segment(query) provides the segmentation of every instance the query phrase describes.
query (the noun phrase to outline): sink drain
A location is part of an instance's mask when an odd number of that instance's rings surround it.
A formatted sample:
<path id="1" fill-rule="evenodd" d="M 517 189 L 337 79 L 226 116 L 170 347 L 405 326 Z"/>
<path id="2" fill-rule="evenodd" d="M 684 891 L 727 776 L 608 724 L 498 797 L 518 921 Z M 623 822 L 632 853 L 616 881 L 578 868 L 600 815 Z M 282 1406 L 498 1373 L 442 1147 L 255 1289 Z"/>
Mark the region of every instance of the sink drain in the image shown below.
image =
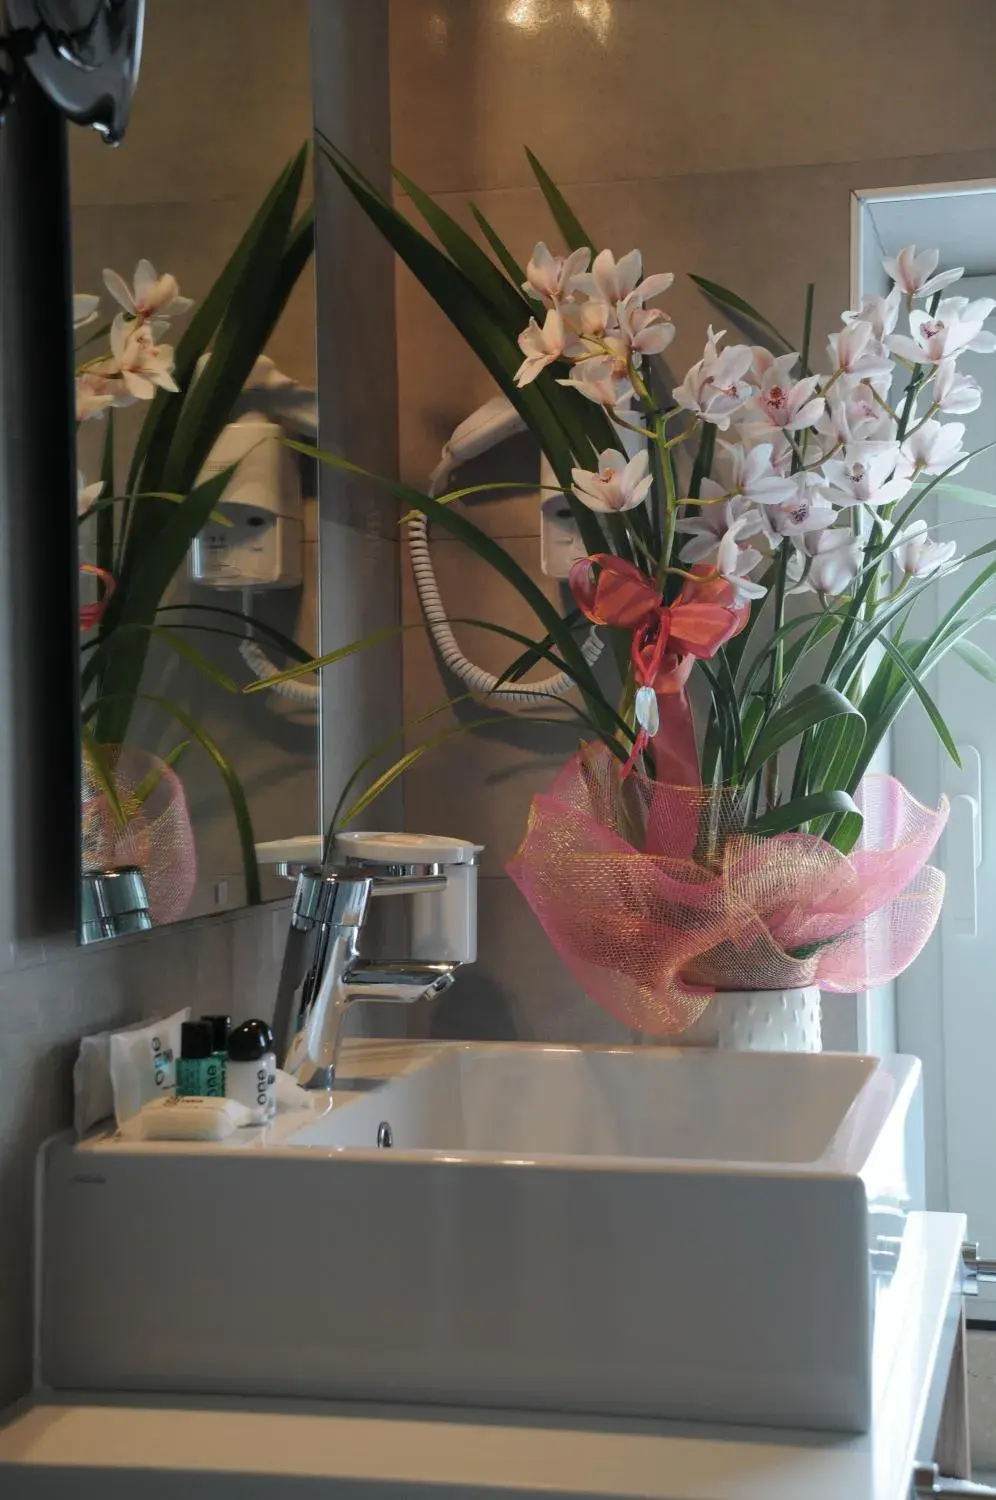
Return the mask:
<path id="1" fill-rule="evenodd" d="M 385 1120 L 380 1123 L 377 1133 L 377 1147 L 385 1149 L 393 1147 L 393 1133 L 392 1128 L 389 1122 Z"/>

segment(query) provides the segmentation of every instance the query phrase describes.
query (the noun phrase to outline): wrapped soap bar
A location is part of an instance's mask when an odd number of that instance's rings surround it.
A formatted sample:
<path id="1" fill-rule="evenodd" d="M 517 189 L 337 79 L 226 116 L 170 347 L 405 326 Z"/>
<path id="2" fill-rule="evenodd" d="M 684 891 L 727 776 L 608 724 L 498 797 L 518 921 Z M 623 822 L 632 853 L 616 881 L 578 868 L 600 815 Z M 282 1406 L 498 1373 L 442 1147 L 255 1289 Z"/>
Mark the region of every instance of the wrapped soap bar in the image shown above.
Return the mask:
<path id="1" fill-rule="evenodd" d="M 251 1123 L 251 1111 L 232 1098 L 174 1095 L 157 1099 L 147 1103 L 127 1121 L 121 1133 L 126 1140 L 196 1140 L 215 1141 L 225 1139 L 241 1127 Z"/>

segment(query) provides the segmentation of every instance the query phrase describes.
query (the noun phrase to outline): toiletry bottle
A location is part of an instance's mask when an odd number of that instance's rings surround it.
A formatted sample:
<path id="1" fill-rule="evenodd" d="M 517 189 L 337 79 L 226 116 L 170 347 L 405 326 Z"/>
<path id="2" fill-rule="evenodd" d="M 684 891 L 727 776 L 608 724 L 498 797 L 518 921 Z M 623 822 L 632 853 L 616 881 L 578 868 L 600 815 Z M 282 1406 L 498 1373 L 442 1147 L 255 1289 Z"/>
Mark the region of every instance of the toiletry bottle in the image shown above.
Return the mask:
<path id="1" fill-rule="evenodd" d="M 252 1112 L 251 1124 L 264 1124 L 275 1112 L 275 1087 L 276 1063 L 272 1031 L 264 1021 L 250 1020 L 232 1030 L 228 1038 L 227 1095 L 245 1105 Z"/>
<path id="2" fill-rule="evenodd" d="M 224 1097 L 224 1071 L 213 1050 L 212 1027 L 205 1021 L 185 1021 L 181 1027 L 181 1051 L 176 1063 L 176 1093 L 182 1096 L 197 1096 Z"/>
<path id="3" fill-rule="evenodd" d="M 223 1095 L 227 1092 L 226 1081 L 227 1057 L 227 1046 L 228 1038 L 231 1028 L 231 1018 L 226 1015 L 203 1015 L 199 1019 L 211 1026 L 213 1055 L 218 1061 L 222 1071 L 221 1091 Z"/>

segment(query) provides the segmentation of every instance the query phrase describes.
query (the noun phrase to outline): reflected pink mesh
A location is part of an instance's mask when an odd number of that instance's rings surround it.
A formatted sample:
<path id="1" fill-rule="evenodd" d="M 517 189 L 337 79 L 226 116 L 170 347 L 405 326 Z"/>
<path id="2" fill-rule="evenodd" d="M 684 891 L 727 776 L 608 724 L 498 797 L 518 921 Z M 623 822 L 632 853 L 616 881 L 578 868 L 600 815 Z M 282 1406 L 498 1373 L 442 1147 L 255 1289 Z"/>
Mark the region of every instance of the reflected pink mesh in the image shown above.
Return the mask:
<path id="1" fill-rule="evenodd" d="M 736 796 L 731 791 L 661 784 L 635 772 L 623 780 L 617 762 L 604 745 L 586 746 L 563 767 L 550 790 L 534 797 L 525 838 L 507 867 L 566 966 L 595 1000 L 627 1027 L 658 1035 L 680 1033 L 697 1019 L 716 990 L 769 990 L 816 984 L 826 991 L 852 992 L 887 982 L 908 966 L 924 946 L 939 917 L 945 876 L 926 863 L 947 821 L 947 803 L 934 811 L 918 803 L 890 776 L 867 776 L 855 799 L 865 818 L 860 844 L 846 856 L 815 835 L 788 833 L 767 838 L 745 834 Z"/>
<path id="2" fill-rule="evenodd" d="M 102 746 L 102 757 L 113 780 L 125 821 L 123 826 L 115 815 L 88 756 L 84 755 L 82 782 L 82 840 L 84 869 L 137 865 L 141 869 L 149 898 L 152 921 L 159 926 L 182 918 L 194 893 L 197 872 L 196 847 L 183 787 L 175 771 L 152 753 L 130 747 Z"/>

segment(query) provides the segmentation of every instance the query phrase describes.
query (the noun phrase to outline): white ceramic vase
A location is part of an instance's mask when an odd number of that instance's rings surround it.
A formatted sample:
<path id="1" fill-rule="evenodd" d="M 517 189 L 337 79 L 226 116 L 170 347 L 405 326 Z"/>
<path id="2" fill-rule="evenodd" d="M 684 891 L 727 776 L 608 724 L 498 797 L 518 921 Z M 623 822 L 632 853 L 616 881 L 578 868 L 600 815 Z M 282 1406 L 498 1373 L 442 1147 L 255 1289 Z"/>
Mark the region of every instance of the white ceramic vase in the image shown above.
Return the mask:
<path id="1" fill-rule="evenodd" d="M 765 991 L 740 991 L 718 992 L 698 1021 L 682 1035 L 668 1039 L 668 1044 L 736 1050 L 822 1052 L 821 999 L 818 986 L 807 987 Z"/>

